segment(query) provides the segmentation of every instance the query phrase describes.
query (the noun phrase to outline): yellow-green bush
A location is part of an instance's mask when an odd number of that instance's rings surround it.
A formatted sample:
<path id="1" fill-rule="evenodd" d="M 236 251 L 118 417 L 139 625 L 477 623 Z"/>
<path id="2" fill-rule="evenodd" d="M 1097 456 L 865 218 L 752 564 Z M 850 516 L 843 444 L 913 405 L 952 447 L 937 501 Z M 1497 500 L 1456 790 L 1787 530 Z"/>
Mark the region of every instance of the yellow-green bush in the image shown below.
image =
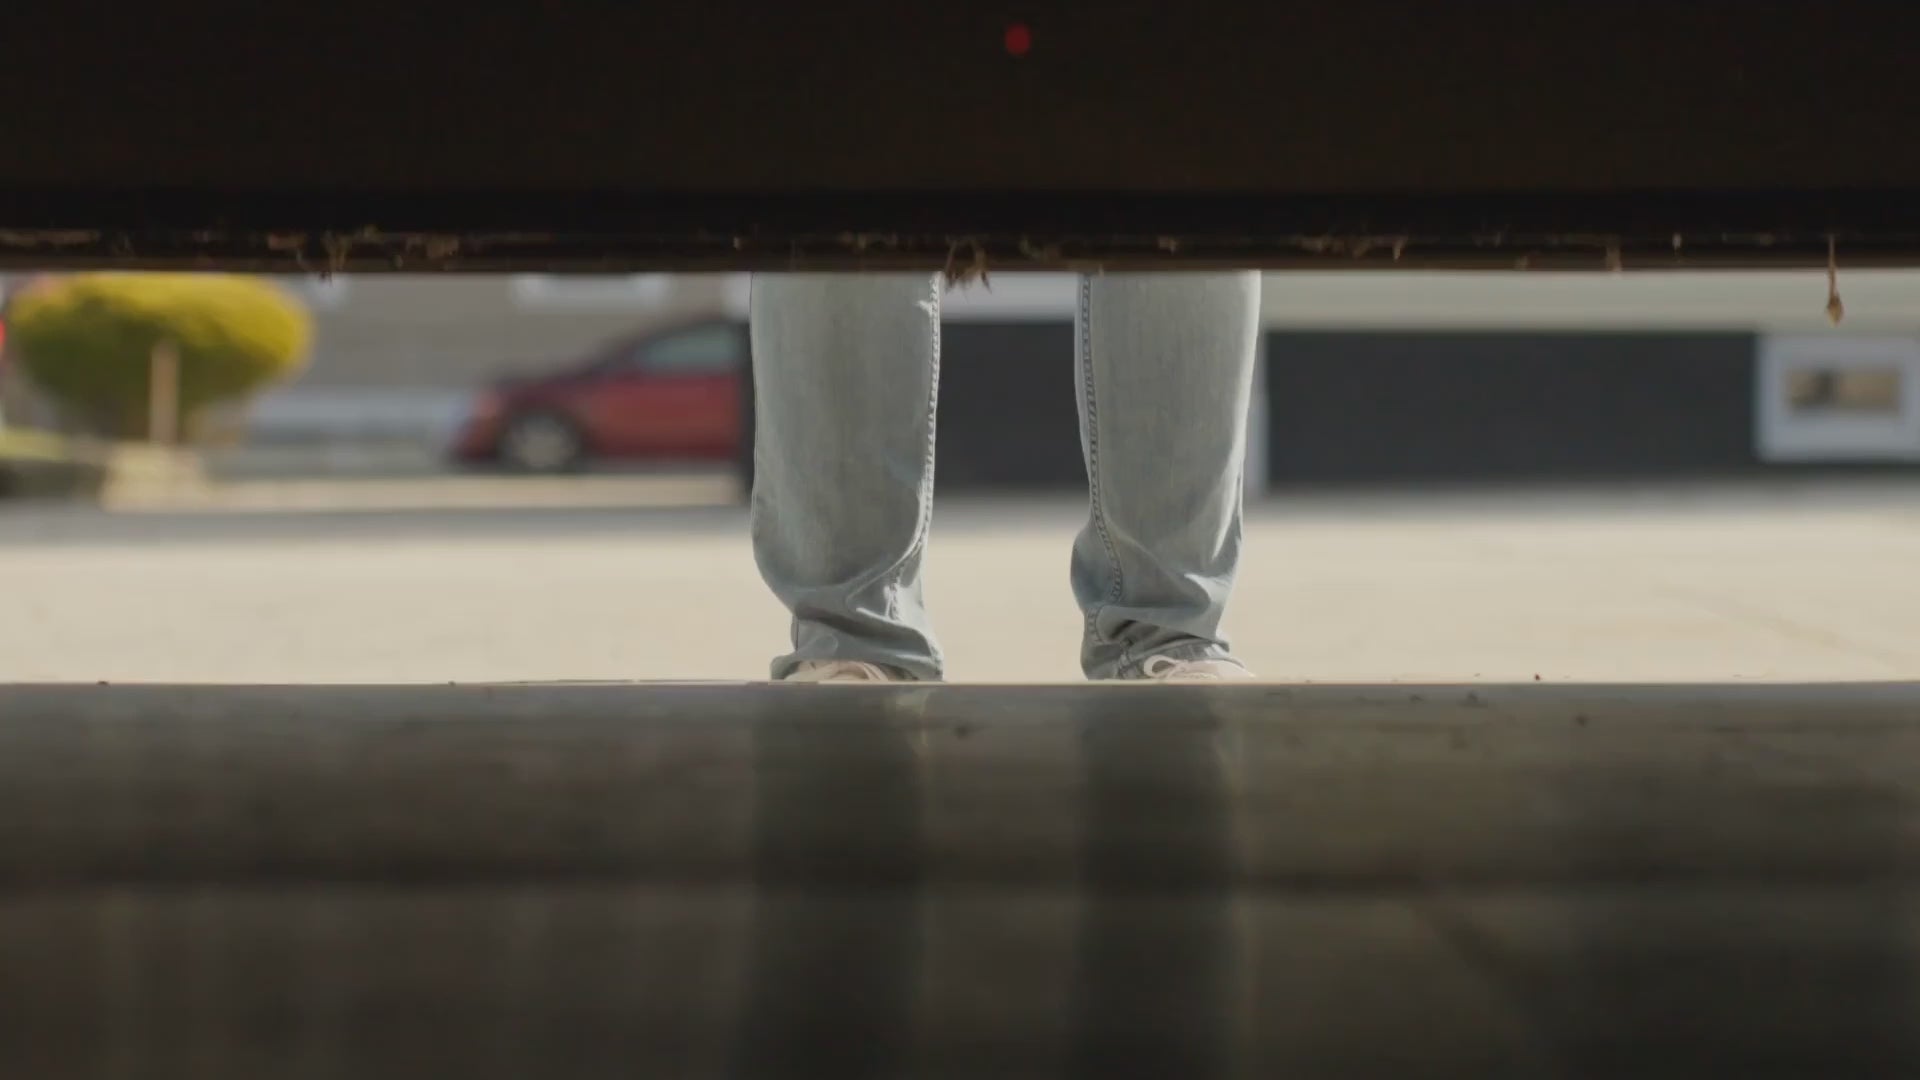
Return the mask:
<path id="1" fill-rule="evenodd" d="M 209 405 L 241 398 L 297 371 L 305 360 L 312 336 L 311 320 L 302 303 L 276 285 L 263 279 L 234 275 L 174 273 L 96 273 L 43 280 L 16 294 L 10 306 L 8 348 L 33 383 L 100 434 L 123 438 L 141 438 L 147 433 L 153 353 L 159 343 L 169 343 L 178 351 L 181 430 L 192 431 L 197 415 Z"/>

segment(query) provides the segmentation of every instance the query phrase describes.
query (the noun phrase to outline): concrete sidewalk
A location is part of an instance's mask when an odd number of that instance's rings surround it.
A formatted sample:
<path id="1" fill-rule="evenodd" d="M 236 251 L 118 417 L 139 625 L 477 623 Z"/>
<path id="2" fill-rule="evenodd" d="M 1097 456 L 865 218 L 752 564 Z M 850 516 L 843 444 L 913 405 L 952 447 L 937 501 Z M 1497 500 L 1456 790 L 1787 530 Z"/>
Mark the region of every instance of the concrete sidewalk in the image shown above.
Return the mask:
<path id="1" fill-rule="evenodd" d="M 115 514 L 60 509 L 0 514 L 0 681 L 409 682 L 575 679 L 754 678 L 785 641 L 784 615 L 760 587 L 738 507 L 651 508 L 631 490 L 615 498 L 549 498 L 546 505 L 467 502 L 415 488 L 419 502 L 323 503 L 298 514 L 272 504 Z M 1680 488 L 1461 495 L 1299 496 L 1271 501 L 1250 513 L 1244 578 L 1230 620 L 1239 648 L 1264 677 L 1293 681 L 1632 681 L 1909 679 L 1920 667 L 1920 490 L 1904 484 L 1838 487 Z M 937 513 L 930 555 L 930 597 L 957 681 L 1074 680 L 1079 620 L 1066 589 L 1067 549 L 1084 510 L 1072 502 L 951 501 Z"/>

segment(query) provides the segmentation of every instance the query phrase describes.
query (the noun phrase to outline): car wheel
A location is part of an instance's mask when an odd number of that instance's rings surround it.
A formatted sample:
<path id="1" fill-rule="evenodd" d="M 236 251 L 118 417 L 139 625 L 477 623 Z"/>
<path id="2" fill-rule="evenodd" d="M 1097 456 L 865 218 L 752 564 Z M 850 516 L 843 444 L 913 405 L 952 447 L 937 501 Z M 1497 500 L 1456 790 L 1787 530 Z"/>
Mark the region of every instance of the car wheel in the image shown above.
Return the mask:
<path id="1" fill-rule="evenodd" d="M 570 471 L 582 466 L 588 451 L 584 438 L 574 423 L 565 417 L 550 412 L 533 412 L 518 415 L 509 420 L 500 437 L 499 456 L 502 463 L 518 471 L 534 473 L 557 473 Z"/>

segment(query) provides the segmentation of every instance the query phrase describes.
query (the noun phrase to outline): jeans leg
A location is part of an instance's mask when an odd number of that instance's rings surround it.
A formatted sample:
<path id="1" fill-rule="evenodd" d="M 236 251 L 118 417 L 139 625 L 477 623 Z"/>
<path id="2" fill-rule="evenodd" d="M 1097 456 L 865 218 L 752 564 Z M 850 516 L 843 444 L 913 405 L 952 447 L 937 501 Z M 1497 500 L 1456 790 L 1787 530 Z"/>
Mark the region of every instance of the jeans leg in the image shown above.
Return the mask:
<path id="1" fill-rule="evenodd" d="M 1090 678 L 1131 678 L 1152 655 L 1191 659 L 1230 655 L 1220 626 L 1240 555 L 1245 448 L 1258 322 L 1260 278 L 1255 272 L 1090 275 L 1082 279 L 1077 337 L 1082 438 L 1091 492 L 1091 517 L 1074 545 L 1070 580 L 1086 621 L 1081 664 Z"/>
<path id="2" fill-rule="evenodd" d="M 782 678 L 804 659 L 850 659 L 888 665 L 921 679 L 939 679 L 943 664 L 924 609 L 921 566 L 931 507 L 938 372 L 940 289 L 933 275 L 761 274 L 753 278 L 750 321 L 755 381 L 756 447 L 751 532 L 757 564 L 767 585 L 792 614 L 792 652 L 774 661 L 772 675 Z"/>

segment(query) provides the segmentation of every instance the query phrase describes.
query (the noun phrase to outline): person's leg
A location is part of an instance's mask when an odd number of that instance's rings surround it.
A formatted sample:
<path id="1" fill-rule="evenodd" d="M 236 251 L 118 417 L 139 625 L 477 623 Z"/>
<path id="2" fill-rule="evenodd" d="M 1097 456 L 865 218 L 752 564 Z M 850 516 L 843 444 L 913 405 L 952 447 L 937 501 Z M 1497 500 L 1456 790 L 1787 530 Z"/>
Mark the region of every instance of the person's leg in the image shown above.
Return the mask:
<path id="1" fill-rule="evenodd" d="M 756 432 L 751 534 L 758 566 L 768 586 L 792 614 L 792 652 L 774 661 L 772 676 L 785 679 L 807 661 L 847 660 L 882 665 L 917 679 L 940 679 L 942 661 L 924 609 L 920 571 L 931 506 L 939 347 L 939 285 L 933 275 L 761 274 L 752 279 L 751 316 Z"/>
<path id="2" fill-rule="evenodd" d="M 1260 275 L 1250 272 L 1089 275 L 1081 280 L 1077 339 L 1082 436 L 1091 494 L 1091 517 L 1073 547 L 1071 581 L 1085 620 L 1082 666 L 1091 678 L 1128 678 L 1154 674 L 1154 663 L 1225 658 L 1230 655 L 1220 625 L 1240 553 L 1244 454 L 1258 322 Z"/>

